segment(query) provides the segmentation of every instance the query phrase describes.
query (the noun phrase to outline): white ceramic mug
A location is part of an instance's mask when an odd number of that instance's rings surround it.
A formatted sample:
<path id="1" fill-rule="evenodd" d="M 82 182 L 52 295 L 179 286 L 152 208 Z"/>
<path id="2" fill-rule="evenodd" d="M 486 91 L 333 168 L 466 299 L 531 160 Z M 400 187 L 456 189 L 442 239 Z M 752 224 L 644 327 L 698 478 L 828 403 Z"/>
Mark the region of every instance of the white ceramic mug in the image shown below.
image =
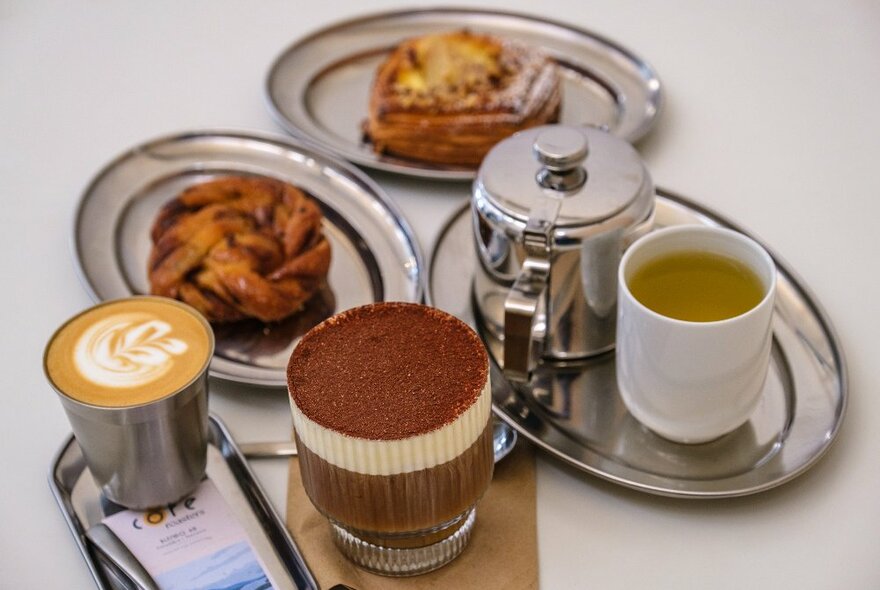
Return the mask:
<path id="1" fill-rule="evenodd" d="M 745 423 L 759 402 L 768 368 L 772 341 L 771 323 L 775 296 L 776 270 L 771 256 L 754 241 L 736 231 L 702 226 L 678 226 L 656 231 L 641 238 L 628 249 L 621 262 L 618 274 L 618 316 L 616 361 L 618 386 L 625 405 L 637 420 L 662 437 L 681 443 L 701 443 L 720 437 Z M 757 275 L 764 290 L 764 297 L 756 306 L 738 316 L 723 320 L 704 322 L 685 321 L 664 316 L 643 305 L 631 293 L 628 282 L 637 270 L 658 257 L 680 251 L 700 251 L 723 255 L 740 261 Z"/>

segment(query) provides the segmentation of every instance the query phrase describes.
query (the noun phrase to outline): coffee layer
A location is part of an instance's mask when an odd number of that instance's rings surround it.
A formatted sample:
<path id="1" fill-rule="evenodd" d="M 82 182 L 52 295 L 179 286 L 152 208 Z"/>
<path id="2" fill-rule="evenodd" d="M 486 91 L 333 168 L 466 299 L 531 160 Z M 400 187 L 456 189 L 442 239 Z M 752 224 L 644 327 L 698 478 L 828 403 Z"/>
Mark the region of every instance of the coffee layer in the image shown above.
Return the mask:
<path id="1" fill-rule="evenodd" d="M 304 487 L 313 504 L 326 516 L 351 528 L 369 533 L 390 534 L 425 530 L 449 521 L 460 515 L 477 501 L 487 488 L 492 477 L 494 461 L 492 423 L 488 422 L 475 442 L 456 458 L 431 468 L 392 475 L 368 475 L 347 470 L 333 465 L 314 453 L 297 437 L 300 466 Z"/>
<path id="2" fill-rule="evenodd" d="M 99 305 L 73 318 L 58 330 L 47 347 L 45 361 L 47 375 L 55 387 L 70 398 L 92 405 L 118 407 L 142 404 L 161 398 L 178 390 L 193 380 L 205 367 L 211 355 L 213 338 L 209 326 L 194 310 L 172 301 L 154 297 L 135 297 Z"/>

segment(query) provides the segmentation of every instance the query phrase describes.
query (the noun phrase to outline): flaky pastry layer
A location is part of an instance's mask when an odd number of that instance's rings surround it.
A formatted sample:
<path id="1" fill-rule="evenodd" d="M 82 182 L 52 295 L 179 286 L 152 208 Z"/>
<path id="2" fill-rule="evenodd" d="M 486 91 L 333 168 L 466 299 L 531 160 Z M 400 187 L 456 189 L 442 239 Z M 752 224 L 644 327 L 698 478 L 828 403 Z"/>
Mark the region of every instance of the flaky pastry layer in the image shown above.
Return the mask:
<path id="1" fill-rule="evenodd" d="M 557 121 L 561 103 L 561 85 L 555 63 L 541 51 L 516 42 L 465 32 L 421 36 L 401 43 L 380 67 L 373 85 L 365 133 L 376 151 L 439 164 L 476 166 L 494 144 L 520 130 Z"/>

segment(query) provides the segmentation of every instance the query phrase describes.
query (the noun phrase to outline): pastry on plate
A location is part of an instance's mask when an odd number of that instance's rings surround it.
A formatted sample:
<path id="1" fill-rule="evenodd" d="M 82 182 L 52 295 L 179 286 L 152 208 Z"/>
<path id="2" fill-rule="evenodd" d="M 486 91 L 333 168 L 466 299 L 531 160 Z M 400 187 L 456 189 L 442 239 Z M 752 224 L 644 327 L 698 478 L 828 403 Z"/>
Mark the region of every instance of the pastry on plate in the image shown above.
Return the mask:
<path id="1" fill-rule="evenodd" d="M 253 318 L 266 322 L 281 320 L 297 312 L 325 283 L 331 258 L 330 246 L 322 230 L 322 214 L 316 202 L 300 189 L 288 183 L 264 177 L 228 176 L 191 186 L 163 206 L 154 222 L 151 233 L 153 245 L 148 264 L 148 274 L 152 294 L 176 298 L 194 307 L 213 323 L 224 323 Z"/>
<path id="2" fill-rule="evenodd" d="M 541 50 L 515 41 L 463 31 L 422 36 L 407 40 L 398 45 L 378 70 L 371 92 L 368 119 L 365 123 L 365 136 L 376 152 L 396 155 L 429 163 L 476 167 L 495 143 L 522 129 L 558 121 L 561 101 L 560 76 L 553 61 Z"/>

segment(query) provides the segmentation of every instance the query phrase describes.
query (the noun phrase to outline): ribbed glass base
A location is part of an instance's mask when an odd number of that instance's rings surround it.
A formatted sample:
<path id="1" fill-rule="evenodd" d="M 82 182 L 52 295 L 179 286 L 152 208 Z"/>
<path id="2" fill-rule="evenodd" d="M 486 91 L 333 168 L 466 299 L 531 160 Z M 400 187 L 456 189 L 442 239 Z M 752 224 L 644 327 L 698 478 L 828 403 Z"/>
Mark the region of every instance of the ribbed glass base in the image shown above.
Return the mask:
<path id="1" fill-rule="evenodd" d="M 331 521 L 331 529 L 333 540 L 345 556 L 359 566 L 375 573 L 390 576 L 412 576 L 435 570 L 450 562 L 462 552 L 470 540 L 475 520 L 475 508 L 474 507 L 441 527 L 409 534 L 396 534 L 392 536 L 382 536 L 346 529 L 342 524 Z"/>

